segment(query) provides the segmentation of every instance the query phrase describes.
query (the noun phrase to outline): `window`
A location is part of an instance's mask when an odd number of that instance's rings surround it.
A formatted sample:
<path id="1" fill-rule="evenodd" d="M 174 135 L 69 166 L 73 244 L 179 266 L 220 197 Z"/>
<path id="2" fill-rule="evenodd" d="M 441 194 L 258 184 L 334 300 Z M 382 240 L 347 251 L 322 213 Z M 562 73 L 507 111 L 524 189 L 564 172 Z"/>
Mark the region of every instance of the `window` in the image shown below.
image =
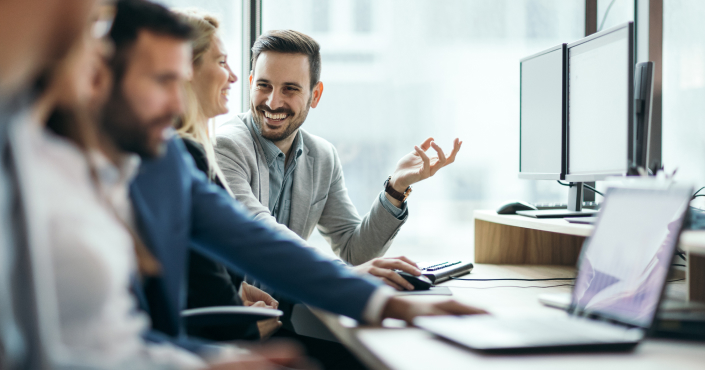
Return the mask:
<path id="1" fill-rule="evenodd" d="M 634 8 L 635 0 L 597 0 L 597 27 L 598 31 L 605 30 L 629 21 L 634 21 L 634 16 L 635 10 Z"/>
<path id="2" fill-rule="evenodd" d="M 242 100 L 242 89 L 241 84 L 248 77 L 239 75 L 242 68 L 242 0 L 211 0 L 207 1 L 189 0 L 155 0 L 157 2 L 170 8 L 187 8 L 191 7 L 206 11 L 216 16 L 220 22 L 221 36 L 228 54 L 228 62 L 233 72 L 238 76 L 238 81 L 231 86 L 228 106 L 229 108 L 229 114 L 216 117 L 216 126 L 229 120 L 243 111 L 241 102 Z"/>
<path id="3" fill-rule="evenodd" d="M 455 163 L 439 172 L 432 178 L 416 185 L 409 201 L 410 218 L 399 233 L 387 256 L 406 255 L 422 260 L 426 255 L 473 258 L 473 209 L 493 209 L 507 199 L 521 199 L 532 202 L 567 201 L 567 189 L 551 181 L 518 180 L 519 59 L 562 42 L 571 42 L 584 36 L 585 0 L 529 0 L 525 1 L 493 0 L 301 0 L 263 0 L 262 12 L 263 31 L 274 29 L 295 29 L 314 37 L 322 46 L 322 74 L 325 90 L 319 107 L 311 110 L 303 128 L 332 142 L 340 155 L 350 196 L 361 214 L 366 214 L 382 189 L 382 183 L 393 170 L 398 159 L 431 135 L 448 152 L 454 138 L 459 136 L 464 143 Z M 330 246 L 315 232 L 310 243 L 330 252 Z"/>
<path id="4" fill-rule="evenodd" d="M 701 24 L 705 18 L 705 2 L 698 0 L 665 0 L 663 7 L 663 51 L 662 150 L 662 160 L 667 173 L 677 170 L 676 180 L 691 183 L 698 186 L 705 186 L 705 118 L 702 109 L 705 98 L 705 27 Z M 700 197 L 692 204 L 703 208 L 705 202 Z"/>

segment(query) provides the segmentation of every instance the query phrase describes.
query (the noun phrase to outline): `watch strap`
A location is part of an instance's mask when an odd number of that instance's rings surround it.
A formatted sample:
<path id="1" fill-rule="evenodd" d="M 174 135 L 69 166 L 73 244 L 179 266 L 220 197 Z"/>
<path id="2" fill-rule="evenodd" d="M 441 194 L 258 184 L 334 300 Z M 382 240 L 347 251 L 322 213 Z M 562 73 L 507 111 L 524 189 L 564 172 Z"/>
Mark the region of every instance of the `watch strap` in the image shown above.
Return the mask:
<path id="1" fill-rule="evenodd" d="M 390 175 L 387 180 L 386 180 L 384 184 L 385 188 L 385 192 L 391 196 L 393 198 L 401 202 L 403 202 L 407 199 L 411 192 L 412 191 L 411 186 L 407 187 L 403 193 L 399 192 L 392 187 L 390 183 L 391 177 Z"/>

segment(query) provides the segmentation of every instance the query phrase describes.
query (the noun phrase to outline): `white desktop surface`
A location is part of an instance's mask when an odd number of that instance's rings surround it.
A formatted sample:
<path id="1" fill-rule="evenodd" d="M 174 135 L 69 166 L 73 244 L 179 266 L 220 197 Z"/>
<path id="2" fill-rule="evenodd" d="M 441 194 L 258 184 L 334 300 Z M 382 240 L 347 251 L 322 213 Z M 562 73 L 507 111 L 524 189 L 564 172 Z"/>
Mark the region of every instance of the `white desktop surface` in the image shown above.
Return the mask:
<path id="1" fill-rule="evenodd" d="M 487 355 L 471 351 L 461 346 L 439 339 L 421 329 L 407 328 L 396 320 L 385 320 L 385 327 L 355 326 L 352 320 L 328 314 L 317 314 L 344 344 L 372 369 L 426 370 L 433 369 L 572 369 L 608 370 L 645 369 L 703 369 L 705 365 L 705 342 L 694 342 L 659 339 L 649 339 L 639 345 L 633 352 L 617 353 L 584 353 L 501 355 Z M 538 302 L 537 295 L 545 293 L 570 293 L 571 287 L 567 286 L 548 288 L 496 288 L 500 286 L 545 286 L 571 283 L 567 281 L 543 281 L 539 282 L 501 281 L 484 282 L 455 280 L 441 284 L 451 287 L 453 299 L 485 309 L 496 316 L 539 315 L 557 316 L 566 314 L 561 310 L 545 307 Z M 574 277 L 575 268 L 562 266 L 496 265 L 477 264 L 472 272 L 462 278 L 533 278 Z M 404 298 L 413 301 L 443 300 L 450 297 L 416 296 Z"/>
<path id="2" fill-rule="evenodd" d="M 587 237 L 591 234 L 594 227 L 591 225 L 570 223 L 561 218 L 548 218 L 540 219 L 517 215 L 501 215 L 491 210 L 477 210 L 473 212 L 474 219 L 506 225 L 543 231 Z"/>

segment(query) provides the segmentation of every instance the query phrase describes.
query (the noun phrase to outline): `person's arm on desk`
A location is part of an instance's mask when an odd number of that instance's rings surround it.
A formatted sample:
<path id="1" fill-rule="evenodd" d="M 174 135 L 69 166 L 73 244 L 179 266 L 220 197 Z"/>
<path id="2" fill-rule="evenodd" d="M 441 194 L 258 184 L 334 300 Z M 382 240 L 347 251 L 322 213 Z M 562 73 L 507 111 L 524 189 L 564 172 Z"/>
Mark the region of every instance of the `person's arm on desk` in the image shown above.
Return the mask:
<path id="1" fill-rule="evenodd" d="M 390 318 L 401 319 L 412 325 L 414 317 L 423 316 L 464 315 L 487 314 L 484 310 L 463 304 L 453 300 L 448 300 L 440 302 L 412 302 L 399 297 L 392 297 L 387 302 L 382 312 L 382 318 Z"/>

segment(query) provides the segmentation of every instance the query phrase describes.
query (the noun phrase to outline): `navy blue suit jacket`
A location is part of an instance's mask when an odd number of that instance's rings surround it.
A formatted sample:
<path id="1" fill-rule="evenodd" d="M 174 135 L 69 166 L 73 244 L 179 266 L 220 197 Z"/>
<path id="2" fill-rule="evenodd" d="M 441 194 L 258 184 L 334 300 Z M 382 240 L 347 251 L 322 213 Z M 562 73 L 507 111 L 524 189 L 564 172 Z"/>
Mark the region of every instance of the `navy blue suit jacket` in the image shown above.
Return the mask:
<path id="1" fill-rule="evenodd" d="M 159 277 L 146 279 L 140 303 L 151 316 L 154 329 L 173 337 L 181 335 L 180 311 L 185 307 L 188 251 L 192 248 L 238 272 L 249 275 L 291 299 L 360 320 L 368 299 L 380 283 L 358 277 L 340 265 L 329 261 L 314 251 L 304 247 L 251 218 L 247 210 L 220 188 L 210 183 L 202 172 L 198 170 L 179 138 L 168 140 L 166 153 L 160 158 L 143 161 L 140 171 L 129 188 L 140 234 L 163 268 Z"/>

